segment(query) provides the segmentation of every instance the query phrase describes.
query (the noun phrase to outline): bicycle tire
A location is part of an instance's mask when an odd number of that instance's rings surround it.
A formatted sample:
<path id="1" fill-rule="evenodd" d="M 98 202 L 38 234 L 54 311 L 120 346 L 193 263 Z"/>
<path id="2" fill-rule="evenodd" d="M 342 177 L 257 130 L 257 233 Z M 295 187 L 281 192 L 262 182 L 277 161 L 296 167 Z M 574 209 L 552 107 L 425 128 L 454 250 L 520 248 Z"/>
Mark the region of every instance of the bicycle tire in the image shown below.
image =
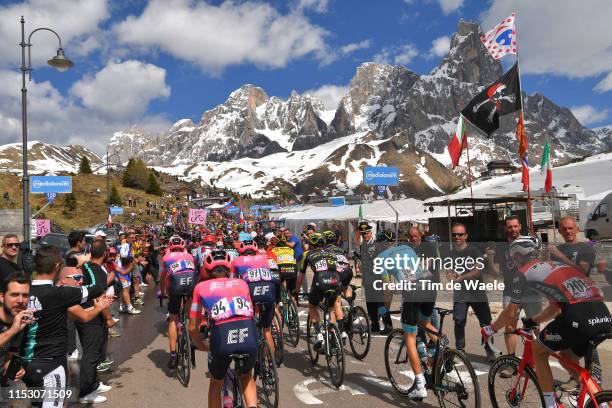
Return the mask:
<path id="1" fill-rule="evenodd" d="M 441 349 L 442 353 L 438 358 L 434 376 L 435 382 L 435 392 L 439 400 L 440 406 L 457 406 L 479 408 L 481 405 L 481 397 L 478 379 L 472 365 L 463 354 L 456 350 L 452 349 Z M 445 403 L 444 396 L 452 394 L 457 394 L 457 403 L 453 404 L 449 404 Z M 466 368 L 467 372 L 459 372 L 458 367 Z M 465 401 L 472 396 L 472 403 Z"/>
<path id="2" fill-rule="evenodd" d="M 354 357 L 360 360 L 364 359 L 367 355 L 369 351 L 371 342 L 371 330 L 369 316 L 361 306 L 356 306 L 348 313 L 348 323 L 349 327 L 348 332 L 349 342 L 352 353 Z M 362 324 L 356 325 L 354 321 L 359 320 L 363 322 Z"/>
<path id="3" fill-rule="evenodd" d="M 308 348 L 308 352 L 310 360 L 313 366 L 318 363 L 319 355 L 319 351 L 314 350 L 314 343 L 316 338 L 316 334 L 314 332 L 314 328 L 310 319 L 308 316 L 307 321 L 306 339 Z"/>
<path id="4" fill-rule="evenodd" d="M 256 380 L 260 384 L 263 396 L 263 400 L 258 397 L 258 401 L 262 402 L 264 399 L 266 402 L 265 406 L 272 408 L 277 408 L 279 400 L 279 384 L 277 371 L 274 357 L 269 345 L 266 341 L 262 341 L 259 345 L 258 356 L 259 374 Z"/>
<path id="5" fill-rule="evenodd" d="M 509 355 L 505 355 L 497 358 L 491 365 L 488 377 L 488 391 L 490 400 L 493 408 L 499 408 L 508 406 L 512 407 L 527 406 L 534 406 L 538 407 L 545 406 L 544 397 L 534 371 L 530 367 L 526 366 L 523 373 L 520 378 L 515 372 L 517 372 L 521 359 L 515 356 Z M 526 390 L 530 383 L 533 384 L 537 392 L 538 396 L 534 395 L 532 404 L 523 404 L 525 393 L 521 396 L 512 392 L 515 390 Z M 501 371 L 508 368 L 513 370 L 513 374 L 510 378 L 502 378 Z M 510 389 L 499 391 L 504 383 L 510 384 Z"/>
<path id="6" fill-rule="evenodd" d="M 330 381 L 337 389 L 342 385 L 345 371 L 344 349 L 341 340 L 340 332 L 338 328 L 335 324 L 329 323 L 327 327 L 325 351 L 326 360 L 328 371 L 330 375 Z M 333 363 L 335 359 L 335 368 Z"/>
<path id="7" fill-rule="evenodd" d="M 284 342 L 283 338 L 282 325 L 280 320 L 277 314 L 275 313 L 271 328 L 271 330 L 274 342 L 275 348 L 274 358 L 277 365 L 279 368 L 284 359 Z"/>
<path id="8" fill-rule="evenodd" d="M 231 389 L 233 401 L 233 408 L 246 408 L 246 404 L 244 400 L 242 385 L 238 374 L 234 366 L 233 375 L 234 376 L 228 377 L 232 384 Z"/>
<path id="9" fill-rule="evenodd" d="M 416 386 L 415 377 L 407 357 L 407 351 L 404 338 L 404 334 L 402 329 L 393 329 L 389 334 L 385 342 L 384 353 L 385 366 L 388 378 L 395 391 L 402 396 L 407 396 Z M 410 382 L 404 381 L 402 377 L 411 378 Z"/>
<path id="10" fill-rule="evenodd" d="M 287 335 L 285 338 L 288 344 L 296 348 L 299 342 L 300 335 L 299 316 L 298 312 L 297 307 L 292 299 L 289 300 L 289 306 L 285 305 L 287 315 L 287 319 L 284 323 L 287 328 Z"/>
<path id="11" fill-rule="evenodd" d="M 183 386 L 188 387 L 190 379 L 191 369 L 191 352 L 190 337 L 185 323 L 181 322 L 180 325 L 180 329 L 178 333 L 177 350 L 179 351 L 177 357 L 178 361 L 177 372 L 177 377 Z"/>
<path id="12" fill-rule="evenodd" d="M 596 408 L 601 407 L 601 404 L 606 403 L 608 403 L 608 408 L 612 406 L 612 390 L 606 390 L 596 393 L 594 396 L 598 406 L 595 406 L 592 399 L 589 399 L 586 404 L 584 408 Z"/>

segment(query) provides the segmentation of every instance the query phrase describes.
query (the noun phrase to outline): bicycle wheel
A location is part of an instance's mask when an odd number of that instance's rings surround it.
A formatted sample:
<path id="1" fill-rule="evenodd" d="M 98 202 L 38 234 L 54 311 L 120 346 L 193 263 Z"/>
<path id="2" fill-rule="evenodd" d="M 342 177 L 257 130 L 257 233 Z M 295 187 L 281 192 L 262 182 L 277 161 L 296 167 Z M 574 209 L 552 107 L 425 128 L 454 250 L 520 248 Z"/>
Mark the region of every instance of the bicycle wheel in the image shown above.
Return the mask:
<path id="1" fill-rule="evenodd" d="M 330 376 L 330 381 L 337 389 L 342 385 L 345 369 L 344 352 L 338 327 L 334 324 L 330 323 L 327 327 L 325 351 L 327 365 Z"/>
<path id="2" fill-rule="evenodd" d="M 274 357 L 269 346 L 265 340 L 259 343 L 258 361 L 259 369 L 259 374 L 257 378 L 258 387 L 262 396 L 258 396 L 258 401 L 264 402 L 264 405 L 270 408 L 278 408 L 279 392 L 279 388 L 278 377 Z"/>
<path id="3" fill-rule="evenodd" d="M 481 399 L 478 379 L 471 364 L 463 354 L 453 349 L 443 349 L 438 359 L 435 375 L 435 387 L 440 406 L 480 407 Z"/>
<path id="4" fill-rule="evenodd" d="M 272 324 L 271 329 L 272 334 L 274 342 L 275 348 L 274 358 L 277 365 L 279 366 L 282 364 L 284 357 L 284 353 L 283 336 L 281 320 L 279 318 L 277 314 L 275 314 Z"/>
<path id="5" fill-rule="evenodd" d="M 246 405 L 244 401 L 243 393 L 242 389 L 242 385 L 240 381 L 238 373 L 234 369 L 229 370 L 231 375 L 227 374 L 226 379 L 227 385 L 232 394 L 233 404 L 233 408 L 246 408 Z"/>
<path id="6" fill-rule="evenodd" d="M 407 396 L 413 389 L 416 385 L 415 379 L 415 375 L 408 360 L 407 350 L 404 338 L 404 334 L 402 329 L 394 329 L 389 334 L 385 342 L 384 354 L 385 366 L 388 378 L 396 392 L 403 396 Z"/>
<path id="7" fill-rule="evenodd" d="M 525 367 L 524 371 L 519 375 L 518 369 L 521 359 L 515 356 L 508 355 L 497 358 L 491 365 L 488 378 L 488 392 L 493 408 L 504 407 L 508 406 L 513 407 L 540 407 L 545 406 L 544 398 L 535 374 L 533 370 L 529 367 Z M 509 378 L 503 378 L 509 375 Z"/>
<path id="8" fill-rule="evenodd" d="M 356 305 L 350 312 L 347 320 L 348 324 L 347 328 L 350 346 L 353 354 L 357 359 L 362 360 L 368 353 L 370 347 L 371 337 L 371 331 L 369 317 L 362 307 Z"/>
<path id="9" fill-rule="evenodd" d="M 190 337 L 187 331 L 187 327 L 183 324 L 181 324 L 177 344 L 177 348 L 179 352 L 177 356 L 178 362 L 177 371 L 177 375 L 180 382 L 186 387 L 189 385 L 191 369 L 191 352 Z"/>
<path id="10" fill-rule="evenodd" d="M 314 328 L 310 319 L 308 316 L 307 323 L 307 329 L 306 336 L 308 349 L 308 353 L 312 364 L 315 365 L 318 363 L 319 355 L 319 351 L 314 350 L 314 344 L 316 341 L 316 334 Z"/>
<path id="11" fill-rule="evenodd" d="M 289 304 L 284 306 L 286 309 L 287 318 L 284 323 L 287 328 L 287 335 L 283 337 L 290 346 L 296 347 L 299 342 L 300 332 L 299 321 L 299 317 L 297 307 L 293 299 L 289 299 Z"/>
<path id="12" fill-rule="evenodd" d="M 596 393 L 594 397 L 597 404 L 596 406 L 592 399 L 590 399 L 585 403 L 585 408 L 601 408 L 605 407 L 608 408 L 612 408 L 612 390 L 606 390 Z"/>

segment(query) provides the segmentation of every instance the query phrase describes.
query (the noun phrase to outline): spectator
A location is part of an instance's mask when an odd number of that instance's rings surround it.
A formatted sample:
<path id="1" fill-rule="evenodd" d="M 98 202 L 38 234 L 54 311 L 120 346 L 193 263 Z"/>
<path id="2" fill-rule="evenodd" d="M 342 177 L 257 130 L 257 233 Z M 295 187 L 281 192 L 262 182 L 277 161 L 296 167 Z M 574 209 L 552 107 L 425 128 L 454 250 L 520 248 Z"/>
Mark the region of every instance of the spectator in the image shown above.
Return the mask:
<path id="1" fill-rule="evenodd" d="M 373 287 L 373 283 L 375 276 L 373 272 L 374 264 L 374 259 L 376 256 L 376 244 L 372 226 L 363 220 L 358 226 L 357 230 L 359 234 L 358 240 L 362 265 L 361 263 L 362 282 L 365 292 L 366 308 L 371 321 L 371 332 L 377 334 L 380 332 L 380 325 L 379 308 L 384 306 L 384 302 L 379 301 L 378 296 Z"/>
<path id="2" fill-rule="evenodd" d="M 85 255 L 86 242 L 85 237 L 86 233 L 83 231 L 75 230 L 70 232 L 68 236 L 68 240 L 70 248 L 64 256 L 66 266 L 81 267 L 86 261 L 87 263 L 90 259 L 89 255 Z"/>
<path id="3" fill-rule="evenodd" d="M 506 241 L 495 245 L 489 244 L 486 249 L 487 264 L 491 273 L 498 276 L 502 274 L 504 283 L 503 298 L 503 307 L 506 308 L 511 302 L 513 280 L 517 271 L 516 267 L 509 255 L 509 247 L 510 243 L 520 236 L 522 227 L 519 217 L 515 215 L 511 215 L 505 218 L 505 225 L 504 230 Z M 531 318 L 542 310 L 542 299 L 538 294 L 532 293 L 528 296 L 524 296 L 521 302 L 520 308 L 524 310 L 527 318 Z M 511 334 L 505 336 L 505 341 L 508 354 L 515 355 L 517 336 Z M 501 372 L 502 378 L 508 378 L 513 372 L 509 369 Z M 506 333 L 516 329 L 516 321 L 513 325 L 506 327 Z"/>
<path id="4" fill-rule="evenodd" d="M 343 241 L 342 230 L 340 224 L 335 224 L 334 227 L 335 239 L 335 243 L 339 248 L 343 248 Z"/>
<path id="5" fill-rule="evenodd" d="M 0 255 L 0 282 L 4 282 L 5 279 L 14 272 L 22 270 L 17 263 L 17 255 L 19 251 L 19 240 L 17 235 L 9 234 L 2 238 L 2 255 Z"/>
<path id="6" fill-rule="evenodd" d="M 94 237 L 94 241 L 100 240 L 101 241 L 106 242 L 106 240 L 107 236 L 105 232 L 101 230 L 99 230 L 95 232 Z"/>
<path id="7" fill-rule="evenodd" d="M 294 249 L 296 262 L 299 266 L 301 261 L 304 250 L 300 238 L 296 236 L 287 228 L 281 228 L 280 231 L 284 236 L 286 240 L 288 246 Z M 302 293 L 308 293 L 308 283 L 306 277 L 304 277 L 302 285 Z"/>
<path id="8" fill-rule="evenodd" d="M 456 348 L 465 355 L 465 327 L 467 323 L 467 316 L 468 308 L 471 307 L 478 319 L 481 327 L 491 324 L 492 319 L 486 291 L 478 288 L 469 289 L 465 283 L 469 281 L 480 281 L 482 270 L 477 260 L 483 256 L 476 247 L 467 243 L 468 235 L 464 224 L 457 223 L 452 226 L 451 232 L 453 247 L 448 256 L 452 259 L 453 268 L 446 270 L 447 279 L 461 283 L 461 288 L 453 292 L 453 314 Z M 485 344 L 487 360 L 492 361 L 496 358 L 495 353 Z"/>
<path id="9" fill-rule="evenodd" d="M 595 264 L 595 252 L 591 246 L 585 242 L 579 241 L 577 236 L 579 229 L 575 218 L 569 216 L 560 218 L 558 230 L 564 239 L 565 243 L 558 246 L 551 244 L 548 245 L 548 251 L 552 259 L 574 266 L 583 271 L 588 277 Z"/>
<path id="10" fill-rule="evenodd" d="M 5 368 L 13 357 L 16 363 L 21 367 L 18 357 L 12 355 L 18 352 L 22 337 L 22 332 L 25 327 L 33 321 L 33 312 L 27 309 L 29 299 L 30 287 L 30 281 L 28 276 L 21 271 L 15 271 L 10 274 L 3 280 L 0 292 L 0 301 L 2 305 L 0 308 L 0 362 Z M 9 374 L 11 378 L 6 378 L 7 372 L 3 373 L 1 382 L 4 387 L 8 380 L 21 379 L 26 372 L 22 367 Z"/>
<path id="11" fill-rule="evenodd" d="M 82 322 L 92 319 L 102 310 L 108 306 L 107 302 L 96 302 L 95 308 L 89 311 L 84 310 L 78 305 L 88 300 L 98 297 L 102 292 L 98 289 L 94 288 L 88 291 L 81 287 L 74 286 L 82 276 L 76 267 L 67 267 L 63 278 L 70 281 L 71 285 L 67 285 L 59 287 L 53 285 L 62 266 L 62 259 L 57 249 L 51 246 L 43 246 L 37 250 L 35 258 L 35 270 L 37 274 L 37 279 L 33 280 L 30 292 L 30 299 L 28 309 L 34 310 L 34 319 L 37 319 L 37 329 L 26 331 L 21 344 L 20 354 L 27 361 L 26 372 L 23 380 L 29 388 L 44 389 L 45 394 L 55 398 L 45 398 L 42 405 L 51 404 L 53 400 L 57 406 L 63 406 L 64 402 L 63 393 L 66 387 L 67 371 L 66 353 L 67 347 L 67 329 L 68 311 Z M 90 395 L 82 402 L 95 402 L 95 396 Z M 52 389 L 60 394 L 54 395 Z"/>

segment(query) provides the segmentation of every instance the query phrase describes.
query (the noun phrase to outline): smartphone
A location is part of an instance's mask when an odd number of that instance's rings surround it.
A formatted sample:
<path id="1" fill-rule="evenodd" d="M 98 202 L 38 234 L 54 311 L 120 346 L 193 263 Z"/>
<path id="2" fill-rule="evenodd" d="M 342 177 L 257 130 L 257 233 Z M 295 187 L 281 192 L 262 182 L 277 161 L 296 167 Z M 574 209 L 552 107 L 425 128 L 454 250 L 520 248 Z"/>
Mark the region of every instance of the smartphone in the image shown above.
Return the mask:
<path id="1" fill-rule="evenodd" d="M 546 232 L 541 232 L 540 234 L 542 243 L 548 243 L 549 241 L 548 237 L 548 233 Z"/>

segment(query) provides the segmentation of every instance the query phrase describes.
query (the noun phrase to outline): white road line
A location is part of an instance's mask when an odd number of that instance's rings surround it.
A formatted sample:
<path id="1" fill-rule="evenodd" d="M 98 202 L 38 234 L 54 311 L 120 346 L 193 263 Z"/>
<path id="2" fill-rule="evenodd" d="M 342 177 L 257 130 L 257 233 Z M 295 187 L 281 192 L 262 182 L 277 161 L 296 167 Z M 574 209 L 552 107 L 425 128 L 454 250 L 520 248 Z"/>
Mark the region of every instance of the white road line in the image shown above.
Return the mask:
<path id="1" fill-rule="evenodd" d="M 319 381 L 314 378 L 310 378 L 294 385 L 294 394 L 302 403 L 309 405 L 318 405 L 324 402 L 315 397 L 318 396 L 334 393 L 340 391 L 349 391 L 352 396 L 359 395 L 365 395 L 369 393 L 365 389 L 350 382 L 345 381 L 344 385 L 337 389 L 325 386 L 313 389 L 309 389 L 309 385 Z"/>

